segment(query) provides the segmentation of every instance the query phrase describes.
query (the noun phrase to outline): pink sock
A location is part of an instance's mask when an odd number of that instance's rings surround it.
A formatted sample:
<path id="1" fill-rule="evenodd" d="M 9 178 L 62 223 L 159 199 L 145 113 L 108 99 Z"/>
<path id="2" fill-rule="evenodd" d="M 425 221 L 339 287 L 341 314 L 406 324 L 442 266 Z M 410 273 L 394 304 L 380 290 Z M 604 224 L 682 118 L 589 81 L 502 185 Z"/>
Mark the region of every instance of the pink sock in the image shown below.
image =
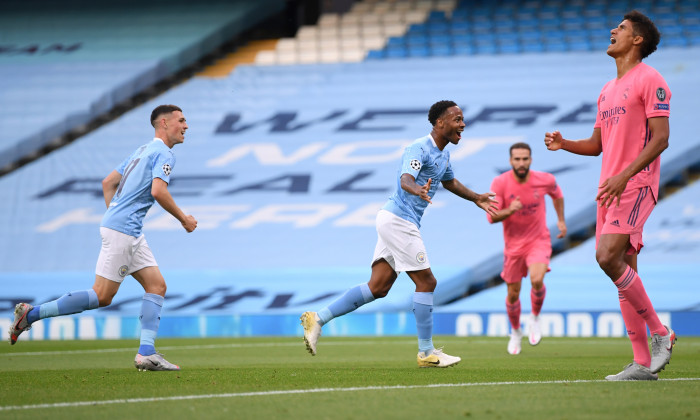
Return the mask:
<path id="1" fill-rule="evenodd" d="M 625 324 L 629 338 L 632 344 L 634 361 L 639 364 L 648 367 L 650 366 L 651 357 L 648 343 L 646 323 L 642 317 L 638 315 L 630 303 L 624 297 L 621 292 L 618 292 L 621 311 Z"/>
<path id="2" fill-rule="evenodd" d="M 637 273 L 632 268 L 628 266 L 622 276 L 614 283 L 627 301 L 631 305 L 635 312 L 641 316 L 648 326 L 651 333 L 666 336 L 668 332 L 659 319 L 644 288 L 641 280 Z"/>
<path id="3" fill-rule="evenodd" d="M 546 288 L 543 283 L 541 290 L 535 290 L 533 287 L 530 294 L 532 310 L 532 314 L 536 316 L 540 313 L 546 294 Z"/>
<path id="4" fill-rule="evenodd" d="M 510 321 L 511 326 L 514 331 L 520 328 L 520 324 L 521 304 L 519 298 L 514 304 L 510 304 L 506 298 L 506 306 L 508 317 Z"/>

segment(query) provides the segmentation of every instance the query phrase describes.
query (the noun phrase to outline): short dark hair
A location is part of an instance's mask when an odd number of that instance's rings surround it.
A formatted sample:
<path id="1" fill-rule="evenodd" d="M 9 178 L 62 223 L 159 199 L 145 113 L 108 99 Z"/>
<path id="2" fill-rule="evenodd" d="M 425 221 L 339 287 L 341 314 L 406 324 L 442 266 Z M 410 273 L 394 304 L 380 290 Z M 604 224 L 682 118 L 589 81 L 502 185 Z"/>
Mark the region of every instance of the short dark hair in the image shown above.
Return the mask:
<path id="1" fill-rule="evenodd" d="M 651 19 L 642 13 L 636 10 L 634 10 L 624 15 L 623 19 L 632 22 L 634 35 L 642 36 L 644 40 L 640 50 L 642 60 L 655 51 L 660 41 L 660 33 Z"/>
<path id="2" fill-rule="evenodd" d="M 173 105 L 159 105 L 152 111 L 150 119 L 151 124 L 155 129 L 155 123 L 159 116 L 163 114 L 168 114 L 173 112 L 178 111 L 182 112 L 182 109 L 177 106 Z"/>
<path id="3" fill-rule="evenodd" d="M 457 105 L 455 102 L 447 100 L 441 100 L 432 105 L 429 111 L 428 118 L 429 122 L 434 126 L 437 120 L 442 117 L 446 110 Z"/>
<path id="4" fill-rule="evenodd" d="M 512 151 L 515 149 L 525 149 L 532 153 L 530 146 L 526 143 L 522 142 L 512 144 L 509 151 L 510 152 L 510 156 L 512 156 Z"/>

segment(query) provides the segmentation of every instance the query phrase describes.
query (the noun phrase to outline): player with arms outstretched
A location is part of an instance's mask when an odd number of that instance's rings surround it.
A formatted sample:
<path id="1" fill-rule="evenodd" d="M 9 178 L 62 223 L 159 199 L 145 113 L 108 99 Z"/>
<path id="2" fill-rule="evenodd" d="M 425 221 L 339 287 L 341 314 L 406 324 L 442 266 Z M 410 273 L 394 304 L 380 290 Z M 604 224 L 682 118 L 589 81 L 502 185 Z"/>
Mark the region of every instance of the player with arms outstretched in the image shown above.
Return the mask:
<path id="1" fill-rule="evenodd" d="M 433 316 L 433 295 L 437 282 L 432 272 L 424 244 L 419 231 L 421 217 L 437 190 L 439 183 L 456 195 L 472 202 L 490 214 L 494 214 L 496 209 L 492 193 L 477 194 L 466 187 L 455 178 L 449 160 L 449 152 L 443 149 L 449 144 L 457 144 L 465 127 L 462 110 L 453 101 L 439 101 L 430 107 L 428 118 L 433 127 L 430 134 L 418 139 L 405 149 L 395 191 L 377 215 L 376 222 L 378 237 L 372 262 L 370 282 L 358 285 L 346 291 L 343 295 L 326 307 L 317 312 L 304 312 L 301 317 L 307 349 L 312 355 L 316 354 L 317 342 L 321 332 L 321 327 L 334 318 L 344 315 L 378 298 L 385 298 L 401 271 L 405 271 L 416 286 L 413 301 L 413 309 L 416 319 L 419 352 L 416 359 L 419 367 L 447 367 L 457 364 L 461 359 L 434 348 L 432 338 Z"/>

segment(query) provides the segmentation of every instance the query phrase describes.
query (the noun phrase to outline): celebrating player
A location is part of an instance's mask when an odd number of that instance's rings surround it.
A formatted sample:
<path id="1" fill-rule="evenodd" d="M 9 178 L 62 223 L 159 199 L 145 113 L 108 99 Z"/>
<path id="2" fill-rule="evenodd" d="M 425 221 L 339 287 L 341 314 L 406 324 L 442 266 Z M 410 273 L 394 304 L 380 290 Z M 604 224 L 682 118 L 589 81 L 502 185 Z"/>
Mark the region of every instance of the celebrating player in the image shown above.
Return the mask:
<path id="1" fill-rule="evenodd" d="M 645 290 L 637 271 L 637 255 L 643 246 L 642 237 L 643 226 L 658 200 L 661 153 L 668 147 L 670 103 L 671 93 L 664 79 L 656 70 L 641 61 L 655 51 L 660 39 L 659 31 L 648 17 L 636 10 L 624 15 L 622 22 L 611 32 L 607 54 L 615 59 L 618 76 L 604 86 L 598 99 L 598 110 L 593 132 L 590 138 L 574 141 L 564 139 L 559 131 L 545 134 L 545 144 L 549 150 L 565 150 L 575 154 L 596 156 L 603 153 L 599 190 L 595 199 L 598 204 L 596 228 L 596 257 L 598 264 L 617 287 L 622 315 L 632 344 L 634 360 L 618 374 L 606 376 L 606 380 L 657 380 L 659 371 L 669 362 L 676 337 L 672 330 L 661 323 Z M 652 335 L 652 349 L 650 354 L 646 333 L 647 325 Z"/>
<path id="2" fill-rule="evenodd" d="M 518 355 L 521 351 L 521 340 L 523 335 L 520 328 L 521 305 L 520 300 L 521 281 L 529 271 L 532 288 L 530 293 L 532 310 L 532 316 L 530 322 L 529 341 L 532 346 L 537 345 L 541 339 L 541 330 L 539 316 L 546 294 L 544 279 L 545 273 L 549 271 L 549 263 L 552 251 L 549 229 L 546 224 L 545 194 L 552 198 L 558 218 L 557 226 L 559 230 L 558 238 L 565 237 L 567 230 L 564 214 L 564 198 L 554 176 L 546 172 L 530 171 L 531 159 L 531 147 L 525 143 L 515 143 L 510 148 L 510 163 L 513 169 L 498 176 L 491 183 L 491 190 L 495 193 L 500 209 L 495 215 L 486 215 L 491 223 L 503 222 L 505 248 L 504 253 L 504 266 L 500 277 L 507 283 L 506 309 L 511 325 L 511 334 L 507 348 L 509 354 Z"/>
<path id="3" fill-rule="evenodd" d="M 462 110 L 452 101 L 439 101 L 430 107 L 428 118 L 433 127 L 430 134 L 415 141 L 405 149 L 395 191 L 377 215 L 376 222 L 378 237 L 372 262 L 371 276 L 368 283 L 355 286 L 329 305 L 317 312 L 304 312 L 301 317 L 307 349 L 312 355 L 316 354 L 317 341 L 321 333 L 321 327 L 332 319 L 353 311 L 365 304 L 387 295 L 401 271 L 405 271 L 416 286 L 413 301 L 413 310 L 416 320 L 419 352 L 416 360 L 419 367 L 447 367 L 457 364 L 461 359 L 434 348 L 432 338 L 433 316 L 433 295 L 437 282 L 432 272 L 424 244 L 419 231 L 421 216 L 437 190 L 439 181 L 448 190 L 460 197 L 473 202 L 488 213 L 494 215 L 496 208 L 492 193 L 476 194 L 458 181 L 454 176 L 449 160 L 449 152 L 444 150 L 449 143 L 458 144 L 465 126 Z"/>
<path id="4" fill-rule="evenodd" d="M 40 319 L 77 313 L 110 305 L 124 278 L 130 274 L 141 284 L 145 291 L 140 312 L 141 326 L 140 346 L 135 359 L 135 367 L 140 370 L 180 370 L 179 366 L 172 364 L 155 351 L 154 342 L 156 337 L 166 290 L 166 283 L 142 232 L 144 217 L 155 201 L 176 218 L 187 232 L 193 232 L 198 223 L 193 216 L 185 214 L 176 204 L 168 190 L 171 172 L 175 164 L 175 157 L 171 149 L 177 144 L 184 142 L 184 136 L 188 126 L 180 108 L 173 105 L 160 105 L 151 112 L 151 123 L 155 130 L 155 137 L 151 142 L 140 147 L 126 159 L 101 182 L 107 210 L 101 223 L 102 247 L 97 261 L 95 283 L 91 289 L 67 293 L 56 300 L 34 307 L 27 303 L 18 303 L 15 308 L 14 321 L 10 328 L 10 343 L 15 344 L 20 334 L 31 328 L 31 324 Z"/>

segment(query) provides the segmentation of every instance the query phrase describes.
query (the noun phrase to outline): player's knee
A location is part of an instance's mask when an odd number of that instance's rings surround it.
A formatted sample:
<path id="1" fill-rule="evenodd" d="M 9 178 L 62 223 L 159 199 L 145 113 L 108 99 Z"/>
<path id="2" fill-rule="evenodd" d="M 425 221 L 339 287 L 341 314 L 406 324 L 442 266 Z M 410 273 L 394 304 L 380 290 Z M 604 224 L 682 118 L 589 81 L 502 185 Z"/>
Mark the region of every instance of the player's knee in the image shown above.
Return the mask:
<path id="1" fill-rule="evenodd" d="M 533 289 L 538 290 L 542 289 L 543 285 L 543 277 L 541 278 L 532 278 L 531 280 L 531 284 Z"/>
<path id="2" fill-rule="evenodd" d="M 421 292 L 433 292 L 437 285 L 437 281 L 434 276 L 431 272 L 425 272 L 413 277 L 412 278 L 416 285 L 416 291 Z"/>
<path id="3" fill-rule="evenodd" d="M 99 308 L 100 307 L 105 307 L 110 305 L 112 301 L 113 297 L 113 296 L 110 295 L 106 296 L 102 295 L 98 295 Z"/>
<path id="4" fill-rule="evenodd" d="M 390 289 L 391 288 L 383 288 L 376 290 L 372 291 L 372 293 L 375 299 L 378 299 L 383 298 L 387 296 Z"/>
<path id="5" fill-rule="evenodd" d="M 608 272 L 613 266 L 615 262 L 615 258 L 611 253 L 605 252 L 596 252 L 596 259 L 599 265 L 604 271 Z"/>
<path id="6" fill-rule="evenodd" d="M 152 287 L 149 287 L 148 293 L 155 294 L 161 296 L 165 296 L 165 294 L 167 290 L 167 286 L 165 282 L 163 282 L 150 286 Z"/>

